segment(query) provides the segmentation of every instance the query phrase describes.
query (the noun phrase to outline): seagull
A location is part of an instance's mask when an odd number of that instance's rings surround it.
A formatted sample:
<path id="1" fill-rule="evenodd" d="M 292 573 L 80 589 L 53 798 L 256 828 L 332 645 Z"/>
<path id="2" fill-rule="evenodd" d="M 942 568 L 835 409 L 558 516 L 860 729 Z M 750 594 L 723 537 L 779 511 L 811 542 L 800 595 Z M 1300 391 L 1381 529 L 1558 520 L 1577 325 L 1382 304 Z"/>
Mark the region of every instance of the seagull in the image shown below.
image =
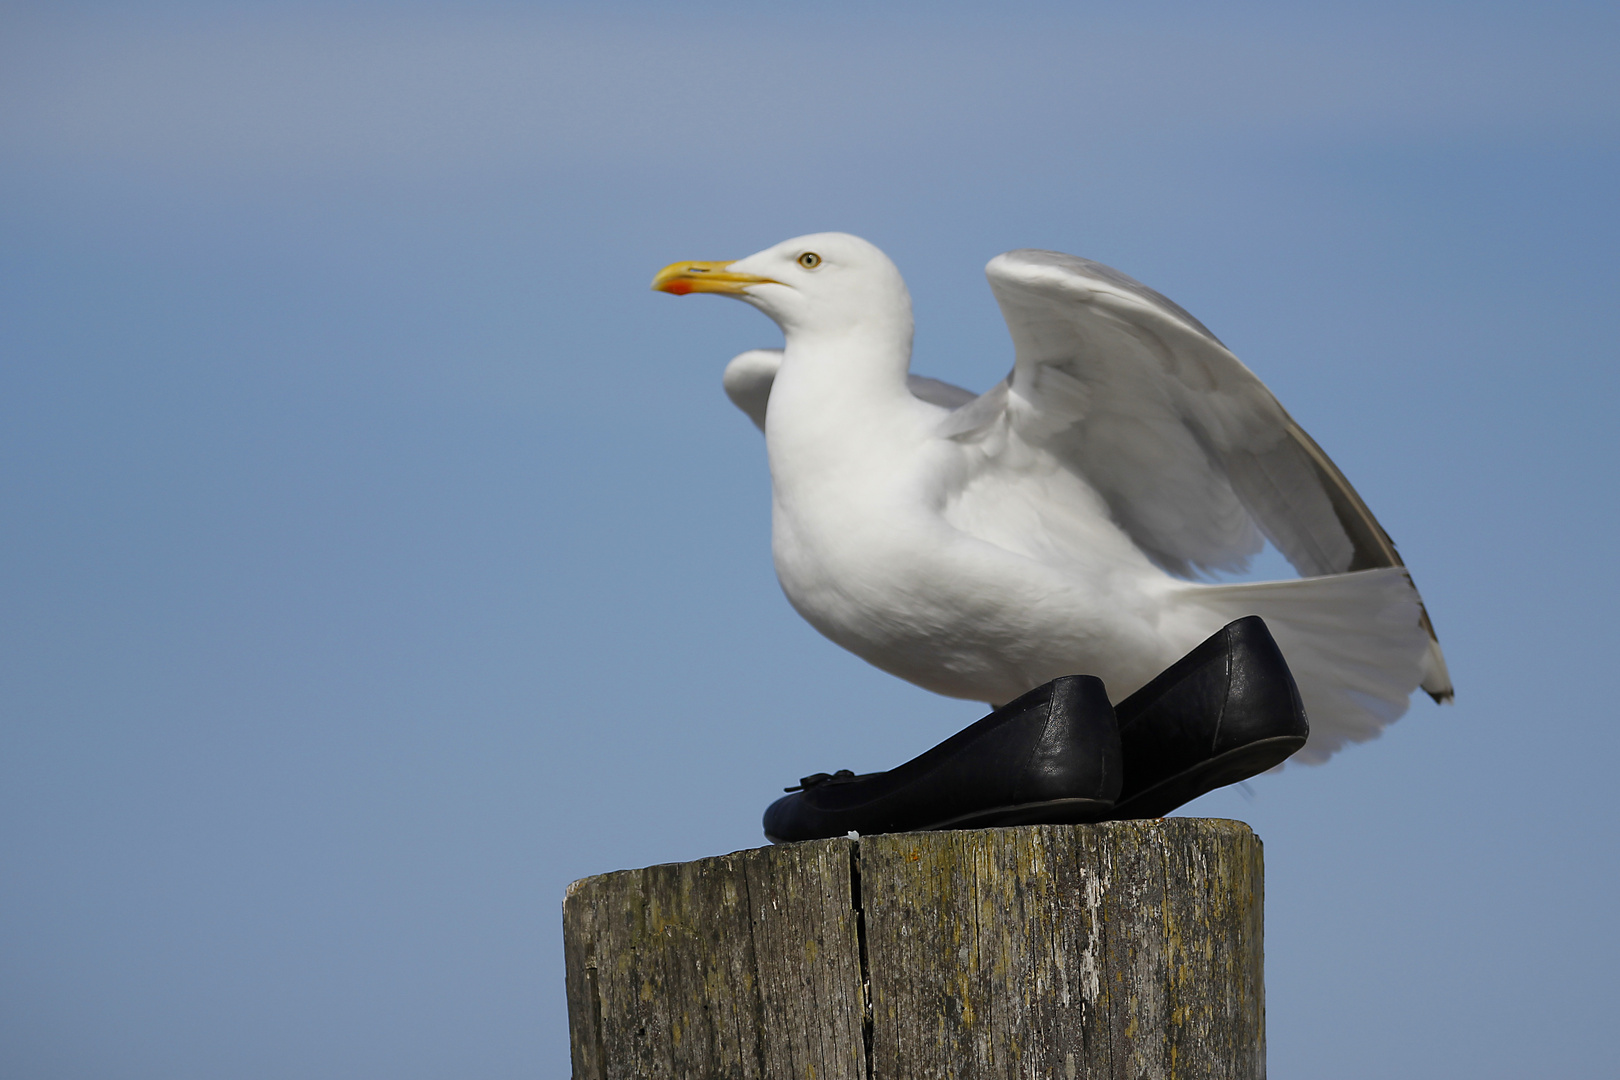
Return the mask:
<path id="1" fill-rule="evenodd" d="M 945 696 L 1002 704 L 1062 674 L 1096 674 L 1117 703 L 1232 619 L 1263 616 L 1293 671 L 1311 723 L 1310 741 L 1295 759 L 1319 764 L 1347 743 L 1371 739 L 1403 713 L 1416 687 L 1445 703 L 1454 693 L 1433 625 L 1393 543 L 1343 474 L 1257 377 L 1204 325 L 1168 298 L 1103 263 L 1051 251 L 1019 249 L 992 258 L 985 271 L 1013 338 L 1012 373 L 983 395 L 909 373 L 913 332 L 910 295 L 898 269 L 879 248 L 851 234 L 823 233 L 791 239 L 736 262 L 675 262 L 658 273 L 652 288 L 674 294 L 711 293 L 740 299 L 768 315 L 784 333 L 783 348 L 750 350 L 730 361 L 722 381 L 728 397 L 764 431 L 772 488 L 772 552 L 778 579 L 790 603 L 818 632 L 884 671 Z M 1302 577 L 1280 581 L 1221 584 L 1214 575 L 1242 572 L 1269 539 Z"/>

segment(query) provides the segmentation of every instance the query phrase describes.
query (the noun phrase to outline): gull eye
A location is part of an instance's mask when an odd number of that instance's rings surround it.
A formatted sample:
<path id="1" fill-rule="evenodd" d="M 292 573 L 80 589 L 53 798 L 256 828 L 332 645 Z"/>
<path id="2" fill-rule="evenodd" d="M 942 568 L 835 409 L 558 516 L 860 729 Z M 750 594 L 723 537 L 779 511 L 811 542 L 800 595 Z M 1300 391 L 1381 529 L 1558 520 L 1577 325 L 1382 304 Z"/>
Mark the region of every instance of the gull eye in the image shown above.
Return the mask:
<path id="1" fill-rule="evenodd" d="M 821 264 L 822 260 L 820 256 L 813 252 L 804 252 L 798 257 L 797 262 L 803 267 L 807 269 L 815 269 Z"/>

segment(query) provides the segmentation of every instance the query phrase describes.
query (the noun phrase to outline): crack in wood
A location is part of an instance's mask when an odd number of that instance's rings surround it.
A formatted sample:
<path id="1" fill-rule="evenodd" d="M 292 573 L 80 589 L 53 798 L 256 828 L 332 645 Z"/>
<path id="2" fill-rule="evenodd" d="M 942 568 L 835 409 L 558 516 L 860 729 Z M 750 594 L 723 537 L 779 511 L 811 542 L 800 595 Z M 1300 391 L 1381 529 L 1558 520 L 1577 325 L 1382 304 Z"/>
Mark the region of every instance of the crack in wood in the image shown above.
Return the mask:
<path id="1" fill-rule="evenodd" d="M 865 1080 L 874 1080 L 873 1044 L 874 1026 L 872 995 L 865 915 L 861 886 L 860 851 L 860 839 L 852 838 L 850 853 L 850 874 L 851 898 L 855 921 L 862 1008 L 862 1028 Z"/>
<path id="2" fill-rule="evenodd" d="M 751 850 L 691 863 L 617 872 L 575 882 L 564 901 L 564 940 L 575 1080 L 624 1080 L 643 1076 L 778 1080 L 911 1080 L 972 1075 L 977 1080 L 1204 1080 L 1260 1080 L 1265 1076 L 1261 843 L 1241 822 L 1183 819 L 853 837 Z"/>

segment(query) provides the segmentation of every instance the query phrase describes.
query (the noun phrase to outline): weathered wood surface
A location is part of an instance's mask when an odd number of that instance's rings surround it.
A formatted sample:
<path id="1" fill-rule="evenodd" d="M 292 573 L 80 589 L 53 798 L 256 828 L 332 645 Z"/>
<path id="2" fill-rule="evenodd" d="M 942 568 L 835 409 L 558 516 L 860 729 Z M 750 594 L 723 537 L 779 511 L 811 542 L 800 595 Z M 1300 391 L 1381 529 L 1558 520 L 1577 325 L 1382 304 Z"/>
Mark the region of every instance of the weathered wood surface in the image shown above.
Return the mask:
<path id="1" fill-rule="evenodd" d="M 822 1080 L 861 1080 L 865 1077 L 864 998 L 852 873 L 855 844 L 849 839 L 744 851 L 717 858 L 603 875 L 573 883 L 564 904 L 565 951 L 574 1074 L 580 1080 L 604 1078 L 813 1077 Z"/>
<path id="2" fill-rule="evenodd" d="M 853 1080 L 1078 1078 L 1247 1080 L 1264 1077 L 1261 844 L 1247 826 L 1233 821 L 1175 818 L 1152 821 L 886 835 L 791 845 L 583 879 L 570 887 L 563 914 L 575 1080 L 726 1078 Z"/>

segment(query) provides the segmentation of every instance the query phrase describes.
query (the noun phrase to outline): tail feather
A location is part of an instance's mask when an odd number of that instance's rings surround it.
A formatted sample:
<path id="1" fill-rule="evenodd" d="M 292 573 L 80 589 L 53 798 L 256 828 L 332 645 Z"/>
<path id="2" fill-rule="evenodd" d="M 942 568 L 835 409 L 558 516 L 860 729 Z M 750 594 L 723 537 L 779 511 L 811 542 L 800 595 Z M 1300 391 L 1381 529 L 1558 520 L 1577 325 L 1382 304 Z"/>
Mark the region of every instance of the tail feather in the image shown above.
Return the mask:
<path id="1" fill-rule="evenodd" d="M 1322 763 L 1347 743 L 1371 740 L 1406 711 L 1411 693 L 1432 673 L 1431 639 L 1423 623 L 1421 602 L 1404 568 L 1388 567 L 1349 573 L 1273 582 L 1188 587 L 1190 604 L 1218 620 L 1217 625 L 1251 614 L 1264 618 L 1296 678 L 1312 729 L 1308 743 L 1292 760 L 1313 764 Z"/>

